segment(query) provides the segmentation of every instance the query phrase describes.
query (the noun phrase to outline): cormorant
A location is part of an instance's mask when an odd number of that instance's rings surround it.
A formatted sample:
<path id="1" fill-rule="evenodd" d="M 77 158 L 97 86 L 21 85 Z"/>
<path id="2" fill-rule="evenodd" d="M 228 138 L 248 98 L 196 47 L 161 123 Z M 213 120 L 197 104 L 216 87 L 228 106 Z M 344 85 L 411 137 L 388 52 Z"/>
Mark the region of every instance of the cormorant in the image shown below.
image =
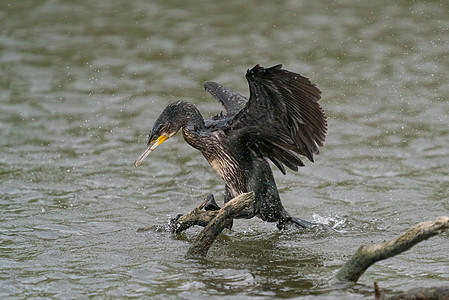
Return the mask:
<path id="1" fill-rule="evenodd" d="M 298 74 L 283 69 L 281 64 L 267 69 L 257 65 L 246 73 L 250 94 L 249 99 L 233 91 L 214 82 L 205 82 L 203 87 L 225 107 L 227 113 L 204 119 L 196 107 L 189 102 L 179 101 L 168 105 L 155 122 L 150 134 L 147 146 L 135 163 L 136 168 L 159 145 L 182 129 L 183 137 L 187 143 L 201 152 L 212 167 L 221 177 L 225 183 L 224 201 L 226 202 L 242 193 L 254 191 L 255 199 L 251 208 L 241 213 L 240 218 L 251 218 L 256 216 L 267 222 L 278 222 L 279 229 L 288 222 L 292 222 L 302 227 L 309 227 L 311 223 L 291 216 L 282 205 L 268 160 L 272 161 L 285 176 L 285 166 L 296 172 L 304 164 L 298 155 L 303 155 L 313 162 L 313 154 L 319 154 L 319 146 L 323 145 L 327 130 L 327 121 L 323 110 L 318 103 L 321 92 L 309 79 Z M 219 209 L 212 196 L 211 209 Z"/>

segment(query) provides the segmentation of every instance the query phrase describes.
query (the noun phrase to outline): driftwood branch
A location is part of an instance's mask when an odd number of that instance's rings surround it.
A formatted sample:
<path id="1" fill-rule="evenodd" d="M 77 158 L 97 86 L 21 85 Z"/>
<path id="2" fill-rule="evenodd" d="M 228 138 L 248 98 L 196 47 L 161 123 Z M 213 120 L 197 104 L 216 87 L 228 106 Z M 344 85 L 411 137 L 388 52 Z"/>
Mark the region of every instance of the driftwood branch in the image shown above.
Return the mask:
<path id="1" fill-rule="evenodd" d="M 242 194 L 227 202 L 224 207 L 217 211 L 212 211 L 216 215 L 209 221 L 211 211 L 207 212 L 199 211 L 192 211 L 190 216 L 198 219 L 198 215 L 204 218 L 199 222 L 194 221 L 193 223 L 202 223 L 199 225 L 209 222 L 203 230 L 197 237 L 195 241 L 191 246 L 186 254 L 186 258 L 205 257 L 210 247 L 219 234 L 223 231 L 224 228 L 228 228 L 232 226 L 233 219 L 246 207 L 250 205 L 254 200 L 254 192 Z M 189 219 L 190 217 L 183 220 L 191 224 L 193 219 Z M 195 209 L 198 210 L 199 207 Z"/>
<path id="2" fill-rule="evenodd" d="M 449 217 L 439 217 L 435 219 L 437 220 L 420 223 L 410 229 L 396 239 L 380 243 L 367 246 L 363 245 L 357 250 L 349 260 L 338 272 L 335 277 L 336 281 L 341 282 L 356 282 L 365 271 L 373 264 L 377 262 L 394 256 L 406 251 L 418 243 L 431 237 L 440 234 L 449 228 Z M 179 233 L 187 229 L 192 226 L 199 225 L 205 227 L 197 237 L 194 242 L 187 251 L 186 258 L 198 258 L 205 257 L 210 247 L 215 240 L 224 228 L 231 228 L 233 220 L 243 209 L 251 204 L 254 200 L 254 192 L 242 194 L 226 203 L 222 209 L 205 211 L 207 199 L 189 213 L 184 215 L 180 215 L 171 221 L 169 227 L 173 233 Z M 375 295 L 376 299 L 449 299 L 449 286 L 430 288 L 420 288 L 411 290 L 406 293 L 390 297 L 385 297 L 382 293 L 375 282 Z"/>
<path id="3" fill-rule="evenodd" d="M 197 225 L 205 227 L 211 220 L 217 216 L 219 210 L 207 211 L 203 210 L 206 204 L 206 198 L 199 206 L 195 208 L 190 212 L 184 215 L 180 215 L 171 221 L 169 225 L 170 229 L 173 233 L 179 233 L 186 230 L 191 227 Z"/>
<path id="4" fill-rule="evenodd" d="M 365 271 L 369 267 L 376 262 L 399 254 L 409 249 L 416 244 L 431 237 L 441 233 L 449 228 L 449 217 L 438 217 L 435 221 L 431 221 L 420 223 L 413 227 L 396 239 L 372 245 L 366 246 L 364 245 L 359 248 L 345 265 L 340 269 L 336 275 L 336 279 L 339 281 L 348 282 L 356 282 Z"/>
<path id="5" fill-rule="evenodd" d="M 410 229 L 396 239 L 380 243 L 367 246 L 363 245 L 357 250 L 349 260 L 338 272 L 335 277 L 336 281 L 341 282 L 356 282 L 365 271 L 373 264 L 377 262 L 399 254 L 406 251 L 418 243 L 431 237 L 440 234 L 449 228 L 449 217 L 439 217 L 435 219 L 437 220 L 420 223 Z M 251 204 L 254 200 L 254 192 L 242 194 L 226 203 L 224 207 L 218 210 L 203 210 L 206 206 L 207 200 L 205 200 L 191 212 L 185 215 L 180 215 L 171 221 L 169 227 L 173 233 L 178 233 L 183 231 L 194 225 L 199 225 L 205 227 L 197 237 L 187 252 L 186 258 L 198 258 L 205 257 L 210 247 L 215 240 L 224 228 L 230 228 L 234 219 L 243 209 Z M 405 293 L 390 297 L 385 297 L 382 293 L 375 282 L 375 299 L 449 299 L 449 286 L 430 288 L 420 288 L 411 290 Z M 139 229 L 142 231 L 148 229 Z"/>

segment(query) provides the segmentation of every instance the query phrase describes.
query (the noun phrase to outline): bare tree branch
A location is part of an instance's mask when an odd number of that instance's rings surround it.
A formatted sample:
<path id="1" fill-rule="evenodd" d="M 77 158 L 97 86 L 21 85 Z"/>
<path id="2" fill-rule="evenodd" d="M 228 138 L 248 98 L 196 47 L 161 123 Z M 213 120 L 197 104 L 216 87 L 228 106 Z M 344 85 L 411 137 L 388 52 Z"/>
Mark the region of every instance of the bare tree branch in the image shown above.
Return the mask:
<path id="1" fill-rule="evenodd" d="M 184 215 L 179 215 L 175 218 L 171 220 L 169 226 L 172 233 L 179 233 L 186 230 L 191 227 L 197 225 L 205 227 L 213 218 L 217 216 L 219 210 L 211 211 L 206 211 L 202 210 L 205 206 L 206 202 L 206 198 L 199 206 L 195 208 L 190 212 Z"/>
<path id="2" fill-rule="evenodd" d="M 234 218 L 246 207 L 250 205 L 254 200 L 254 192 L 249 192 L 238 196 L 227 202 L 224 207 L 219 210 L 213 212 L 217 212 L 216 216 L 212 219 L 198 236 L 195 241 L 188 250 L 185 258 L 205 257 L 210 247 L 219 234 L 223 231 L 223 229 L 231 226 Z M 194 213 L 197 217 L 198 213 Z"/>
<path id="3" fill-rule="evenodd" d="M 409 249 L 416 244 L 431 237 L 441 233 L 449 228 L 449 217 L 439 217 L 434 221 L 429 221 L 418 224 L 403 234 L 397 239 L 392 240 L 368 246 L 362 245 L 354 254 L 350 259 L 339 271 L 336 275 L 336 279 L 339 281 L 348 282 L 356 282 L 365 271 L 369 267 L 376 262 L 399 254 Z"/>

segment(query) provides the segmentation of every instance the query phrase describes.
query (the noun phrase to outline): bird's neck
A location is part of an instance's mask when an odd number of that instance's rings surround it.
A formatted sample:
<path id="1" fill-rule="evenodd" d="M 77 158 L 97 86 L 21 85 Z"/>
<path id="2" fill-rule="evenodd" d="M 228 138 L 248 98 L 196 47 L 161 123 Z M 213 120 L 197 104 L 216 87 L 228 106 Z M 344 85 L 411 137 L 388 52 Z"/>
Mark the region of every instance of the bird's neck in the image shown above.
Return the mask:
<path id="1" fill-rule="evenodd" d="M 182 129 L 183 136 L 186 142 L 195 148 L 200 149 L 199 145 L 202 145 L 201 141 L 201 132 L 205 129 L 205 125 L 204 120 L 201 114 L 196 107 L 192 104 L 188 102 L 180 102 L 180 109 L 183 111 L 179 113 L 179 116 Z"/>
<path id="2" fill-rule="evenodd" d="M 205 126 L 204 120 L 201 114 L 197 108 L 192 104 L 188 102 L 184 102 L 182 107 L 183 111 L 181 116 L 182 120 L 182 126 L 183 130 L 197 132 L 204 128 Z"/>

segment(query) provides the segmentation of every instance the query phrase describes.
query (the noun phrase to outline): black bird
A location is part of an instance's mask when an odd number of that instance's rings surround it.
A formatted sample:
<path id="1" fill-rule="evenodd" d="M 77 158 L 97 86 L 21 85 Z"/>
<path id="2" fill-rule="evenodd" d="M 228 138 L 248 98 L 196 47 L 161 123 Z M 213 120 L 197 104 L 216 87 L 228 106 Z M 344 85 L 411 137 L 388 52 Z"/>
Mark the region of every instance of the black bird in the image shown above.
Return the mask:
<path id="1" fill-rule="evenodd" d="M 267 222 L 278 222 L 279 229 L 288 222 L 292 222 L 302 227 L 309 227 L 311 223 L 291 216 L 282 205 L 268 160 L 271 160 L 285 176 L 284 165 L 294 171 L 304 164 L 298 155 L 303 155 L 313 162 L 313 154 L 317 154 L 325 139 L 327 128 L 326 116 L 318 103 L 321 91 L 306 78 L 298 74 L 283 69 L 281 64 L 267 69 L 257 65 L 246 73 L 246 78 L 249 84 L 250 95 L 249 99 L 233 91 L 214 82 L 204 82 L 205 90 L 212 94 L 226 108 L 226 114 L 221 113 L 216 116 L 204 119 L 196 107 L 189 102 L 181 101 L 168 105 L 156 121 L 150 134 L 147 146 L 135 163 L 136 168 L 159 145 L 182 129 L 183 136 L 186 142 L 201 152 L 212 167 L 225 182 L 225 202 L 245 192 L 254 191 L 255 199 L 251 208 L 243 212 L 239 217 L 248 219 L 256 216 Z"/>

